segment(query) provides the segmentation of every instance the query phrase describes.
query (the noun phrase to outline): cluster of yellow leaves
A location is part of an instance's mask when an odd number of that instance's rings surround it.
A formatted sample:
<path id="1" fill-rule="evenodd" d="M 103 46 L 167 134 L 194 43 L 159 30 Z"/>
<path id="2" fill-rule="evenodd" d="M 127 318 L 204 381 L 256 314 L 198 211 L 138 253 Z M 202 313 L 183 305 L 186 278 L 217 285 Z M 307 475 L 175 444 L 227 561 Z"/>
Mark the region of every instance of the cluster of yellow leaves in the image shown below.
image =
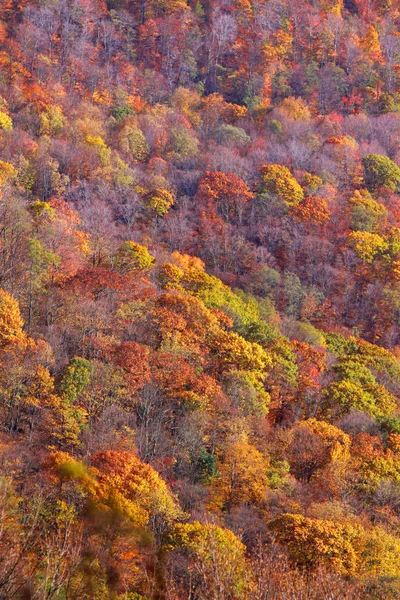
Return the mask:
<path id="1" fill-rule="evenodd" d="M 183 292 L 186 296 L 185 304 L 195 304 L 196 310 L 199 314 L 199 322 L 204 326 L 202 336 L 198 337 L 196 321 L 191 320 L 191 325 L 195 327 L 197 339 L 206 346 L 205 350 L 212 353 L 213 365 L 216 372 L 226 372 L 236 369 L 240 371 L 250 371 L 257 374 L 261 380 L 272 364 L 272 358 L 269 352 L 256 342 L 251 342 L 235 331 L 230 331 L 233 323 L 229 315 L 229 310 L 237 311 L 245 322 L 251 323 L 259 318 L 256 307 L 245 303 L 217 278 L 209 275 L 204 270 L 204 265 L 199 259 L 174 253 L 171 258 L 173 262 L 164 264 L 159 268 L 158 275 L 159 281 L 165 289 L 175 289 Z M 185 315 L 186 309 L 182 307 L 179 312 L 180 319 Z"/>
<path id="2" fill-rule="evenodd" d="M 157 189 L 145 195 L 145 201 L 148 208 L 160 217 L 166 214 L 175 202 L 175 198 L 172 192 L 165 189 Z"/>
<path id="3" fill-rule="evenodd" d="M 323 185 L 323 180 L 318 176 L 314 174 L 308 173 L 310 172 L 305 172 L 303 176 L 303 186 L 307 189 L 309 193 L 315 191 Z"/>
<path id="4" fill-rule="evenodd" d="M 291 173 L 288 168 L 277 164 L 269 165 L 263 166 L 261 170 L 263 191 L 271 193 L 277 196 L 285 202 L 289 206 L 296 206 L 304 197 L 304 191 Z"/>
<path id="5" fill-rule="evenodd" d="M 338 428 L 324 421 L 314 419 L 298 422 L 290 433 L 290 442 L 288 448 L 288 454 L 293 474 L 300 480 L 309 482 L 315 479 L 329 481 L 329 474 L 336 475 L 341 474 L 346 463 L 350 457 L 350 437 Z"/>
<path id="6" fill-rule="evenodd" d="M 111 106 L 113 102 L 113 98 L 111 93 L 107 90 L 106 89 L 102 90 L 94 90 L 92 98 L 94 103 L 102 105 Z"/>
<path id="7" fill-rule="evenodd" d="M 211 506 L 217 508 L 226 508 L 230 509 L 234 506 L 242 504 L 262 504 L 265 500 L 266 492 L 269 486 L 268 474 L 269 460 L 251 444 L 247 440 L 244 435 L 243 439 L 229 443 L 223 451 L 221 456 L 217 462 L 218 470 L 218 476 L 213 483 Z"/>
<path id="8" fill-rule="evenodd" d="M 314 567 L 325 563 L 339 572 L 346 573 L 355 573 L 358 566 L 358 552 L 357 543 L 362 533 L 362 529 L 359 525 L 347 524 L 338 524 L 331 521 L 320 519 L 312 519 L 299 514 L 283 514 L 270 522 L 270 527 L 274 533 L 279 543 L 284 545 L 293 561 L 300 567 Z"/>
<path id="9" fill-rule="evenodd" d="M 144 272 L 155 265 L 155 259 L 151 256 L 146 247 L 138 244 L 132 241 L 126 241 L 121 244 L 114 257 L 115 265 L 118 270 L 123 273 L 136 273 L 142 271 Z"/>
<path id="10" fill-rule="evenodd" d="M 350 204 L 357 206 L 361 206 L 371 211 L 374 215 L 379 216 L 384 216 L 387 212 L 386 207 L 382 204 L 373 199 L 371 195 L 368 190 L 365 189 L 355 190 L 353 195 L 349 200 Z"/>
<path id="11" fill-rule="evenodd" d="M 351 412 L 351 410 L 359 410 L 375 417 L 393 413 L 396 406 L 396 398 L 386 390 L 384 386 L 374 383 L 367 385 L 362 385 L 357 381 L 345 379 L 341 381 L 332 383 L 327 389 L 328 400 L 327 405 L 338 414 Z"/>
<path id="12" fill-rule="evenodd" d="M 360 40 L 360 46 L 365 52 L 369 58 L 373 61 L 381 61 L 383 57 L 380 43 L 379 34 L 376 28 L 372 24 L 368 26 L 366 33 L 365 33 Z"/>
<path id="13" fill-rule="evenodd" d="M 26 336 L 23 330 L 23 320 L 21 316 L 18 302 L 7 292 L 0 289 L 0 347 L 3 348 L 12 345 L 18 345 L 26 342 Z"/>
<path id="14" fill-rule="evenodd" d="M 343 0 L 322 0 L 321 4 L 325 11 L 330 13 L 335 16 L 340 17 L 342 8 L 343 6 Z"/>
<path id="15" fill-rule="evenodd" d="M 45 110 L 40 113 L 40 133 L 47 135 L 55 135 L 60 132 L 64 125 L 64 116 L 60 107 L 56 105 L 49 105 Z"/>
<path id="16" fill-rule="evenodd" d="M 322 421 L 312 418 L 298 424 L 301 426 L 308 427 L 311 432 L 319 437 L 327 447 L 327 453 L 330 461 L 344 461 L 350 459 L 350 450 L 351 440 L 349 436 L 337 427 L 325 421 Z"/>
<path id="17" fill-rule="evenodd" d="M 170 523 L 182 517 L 183 514 L 175 499 L 169 491 L 166 484 L 156 471 L 150 466 L 142 462 L 133 452 L 125 451 L 109 451 L 99 453 L 93 457 L 91 467 L 86 466 L 66 453 L 58 452 L 51 456 L 49 463 L 55 472 L 56 476 L 62 479 L 76 481 L 104 511 L 115 511 L 122 514 L 133 524 L 138 527 L 144 527 L 150 525 L 157 525 L 156 521 L 160 519 L 166 523 Z"/>
<path id="18" fill-rule="evenodd" d="M 267 413 L 271 398 L 269 393 L 265 391 L 264 384 L 265 378 L 262 373 L 255 371 L 247 371 L 235 370 L 228 373 L 224 378 L 224 389 L 228 395 L 233 405 L 239 407 L 245 415 L 250 414 L 257 416 L 261 416 Z"/>
<path id="19" fill-rule="evenodd" d="M 191 124 L 191 125 L 195 127 L 199 126 L 201 122 L 201 118 L 199 114 L 199 110 L 201 103 L 201 96 L 196 92 L 183 87 L 178 87 L 174 93 L 172 100 L 172 106 L 182 112 Z"/>
<path id="20" fill-rule="evenodd" d="M 278 108 L 289 118 L 296 121 L 304 121 L 310 119 L 311 115 L 310 111 L 307 105 L 303 99 L 299 98 L 291 97 L 287 97 L 280 103 Z"/>
<path id="21" fill-rule="evenodd" d="M 86 137 L 86 143 L 97 151 L 99 157 L 103 167 L 109 167 L 110 165 L 111 154 L 111 150 L 106 144 L 103 139 L 100 135 L 96 136 L 88 135 Z"/>
<path id="22" fill-rule="evenodd" d="M 383 577 L 398 577 L 400 573 L 400 541 L 380 527 L 366 529 L 356 522 L 338 523 L 330 520 L 309 518 L 299 514 L 283 514 L 270 522 L 270 527 L 276 536 L 277 540 L 287 549 L 292 560 L 300 567 L 307 568 L 325 564 L 329 568 L 345 574 L 358 574 L 358 576 L 366 576 L 370 574 Z"/>
<path id="23" fill-rule="evenodd" d="M 276 61 L 281 61 L 285 59 L 288 55 L 292 48 L 293 40 L 292 32 L 288 32 L 282 29 L 280 29 L 277 33 L 273 34 L 272 38 L 272 42 L 267 42 L 263 44 L 262 51 L 263 55 L 266 65 Z"/>
<path id="24" fill-rule="evenodd" d="M 171 531 L 169 549 L 182 550 L 190 555 L 188 567 L 198 585 L 198 589 L 203 591 L 208 596 L 200 595 L 206 597 L 219 598 L 222 590 L 225 597 L 235 600 L 240 600 L 247 596 L 246 591 L 249 574 L 245 556 L 246 549 L 243 543 L 230 531 L 213 524 L 204 524 L 196 522 L 175 525 Z"/>
<path id="25" fill-rule="evenodd" d="M 126 127 L 125 133 L 129 149 L 135 159 L 139 161 L 145 161 L 149 154 L 150 150 L 149 146 L 143 133 L 139 128 Z"/>
<path id="26" fill-rule="evenodd" d="M 353 450 L 353 467 L 357 473 L 362 474 L 362 486 L 366 489 L 375 489 L 382 480 L 390 480 L 397 483 L 400 483 L 400 464 L 399 443 L 398 434 L 391 434 L 387 441 L 388 447 L 385 449 L 380 439 L 368 434 L 359 434 L 354 441 Z"/>
<path id="27" fill-rule="evenodd" d="M 228 370 L 235 367 L 240 370 L 251 370 L 263 372 L 272 365 L 272 359 L 268 352 L 262 348 L 259 344 L 247 341 L 237 333 L 221 330 L 213 335 L 210 344 L 213 352 L 216 356 L 216 359 L 223 370 Z"/>
<path id="28" fill-rule="evenodd" d="M 17 176 L 17 170 L 11 164 L 4 161 L 0 160 L 0 185 L 1 185 L 5 184 L 8 180 L 13 179 Z"/>
<path id="29" fill-rule="evenodd" d="M 366 229 L 370 223 L 371 229 L 376 229 L 383 221 L 387 214 L 387 210 L 385 206 L 374 199 L 366 189 L 355 190 L 353 195 L 349 200 L 351 208 L 351 213 L 354 229 Z"/>
<path id="30" fill-rule="evenodd" d="M 373 262 L 375 258 L 385 253 L 389 248 L 389 244 L 384 238 L 377 234 L 365 231 L 354 231 L 348 237 L 348 241 L 351 247 L 353 247 L 357 255 L 364 261 L 369 264 Z"/>
<path id="31" fill-rule="evenodd" d="M 13 126 L 11 117 L 7 114 L 2 111 L 0 111 L 0 129 L 2 129 L 6 131 L 11 131 Z"/>

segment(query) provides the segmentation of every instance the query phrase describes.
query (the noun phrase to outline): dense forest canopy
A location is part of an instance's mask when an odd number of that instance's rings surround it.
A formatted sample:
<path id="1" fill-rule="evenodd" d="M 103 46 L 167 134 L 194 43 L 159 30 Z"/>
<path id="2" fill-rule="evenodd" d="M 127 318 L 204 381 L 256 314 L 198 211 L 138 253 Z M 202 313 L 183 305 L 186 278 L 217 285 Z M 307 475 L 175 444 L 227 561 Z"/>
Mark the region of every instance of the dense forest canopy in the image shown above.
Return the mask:
<path id="1" fill-rule="evenodd" d="M 0 0 L 0 600 L 400 600 L 400 0 L 109 0 Z"/>

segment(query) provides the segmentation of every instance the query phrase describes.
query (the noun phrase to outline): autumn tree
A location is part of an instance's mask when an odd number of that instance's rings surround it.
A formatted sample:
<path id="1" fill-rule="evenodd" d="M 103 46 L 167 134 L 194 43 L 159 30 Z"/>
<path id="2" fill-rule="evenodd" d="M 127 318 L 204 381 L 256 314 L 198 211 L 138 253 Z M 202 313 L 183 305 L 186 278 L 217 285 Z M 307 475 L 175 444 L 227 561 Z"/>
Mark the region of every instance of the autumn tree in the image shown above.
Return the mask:
<path id="1" fill-rule="evenodd" d="M 132 241 L 126 241 L 120 246 L 115 255 L 115 264 L 118 270 L 122 273 L 136 273 L 145 272 L 154 265 L 154 258 L 151 256 L 146 247 L 140 245 Z"/>
<path id="2" fill-rule="evenodd" d="M 243 597 L 246 592 L 248 580 L 248 574 L 246 570 L 245 547 L 232 532 L 212 524 L 204 524 L 197 521 L 192 523 L 178 524 L 171 530 L 169 548 L 172 553 L 169 559 L 169 570 L 173 575 L 173 585 L 182 579 L 185 587 L 189 587 L 194 584 L 186 580 L 188 573 L 192 573 L 194 583 L 202 598 L 209 599 L 214 598 L 220 600 L 227 597 L 234 599 Z M 178 557 L 180 553 L 185 559 L 185 568 L 174 562 L 174 555 Z"/>
<path id="3" fill-rule="evenodd" d="M 207 171 L 204 175 L 199 184 L 197 192 L 198 198 L 207 205 L 216 209 L 223 217 L 227 221 L 237 221 L 239 225 L 242 223 L 245 209 L 247 204 L 253 195 L 243 180 L 234 173 L 226 173 L 215 171 Z"/>
<path id="4" fill-rule="evenodd" d="M 255 448 L 244 439 L 233 443 L 229 443 L 217 463 L 218 475 L 213 484 L 214 492 L 213 504 L 229 509 L 237 505 L 249 503 L 262 504 L 265 499 L 265 495 L 268 488 L 267 470 L 270 462 Z"/>
<path id="5" fill-rule="evenodd" d="M 304 192 L 296 180 L 287 167 L 273 164 L 264 166 L 261 171 L 261 176 L 262 186 L 261 191 L 273 194 L 283 201 L 288 206 L 296 206 L 304 197 Z"/>
<path id="6" fill-rule="evenodd" d="M 386 187 L 394 191 L 396 190 L 400 181 L 400 169 L 394 162 L 387 157 L 376 154 L 371 154 L 364 157 L 362 160 L 364 171 L 364 179 L 367 187 L 371 192 L 375 192 L 382 187 Z"/>
<path id="7" fill-rule="evenodd" d="M 270 526 L 278 541 L 286 547 L 292 560 L 298 565 L 307 568 L 314 568 L 323 562 L 343 573 L 351 573 L 356 571 L 359 562 L 358 551 L 358 545 L 363 529 L 358 525 L 333 523 L 334 522 L 308 518 L 298 514 L 283 514 L 271 522 Z"/>
<path id="8" fill-rule="evenodd" d="M 309 482 L 316 474 L 319 470 L 324 469 L 329 465 L 343 466 L 350 457 L 350 438 L 339 429 L 323 421 L 318 421 L 315 419 L 310 419 L 306 421 L 301 421 L 292 429 L 290 445 L 288 449 L 288 457 L 294 473 L 297 478 Z"/>

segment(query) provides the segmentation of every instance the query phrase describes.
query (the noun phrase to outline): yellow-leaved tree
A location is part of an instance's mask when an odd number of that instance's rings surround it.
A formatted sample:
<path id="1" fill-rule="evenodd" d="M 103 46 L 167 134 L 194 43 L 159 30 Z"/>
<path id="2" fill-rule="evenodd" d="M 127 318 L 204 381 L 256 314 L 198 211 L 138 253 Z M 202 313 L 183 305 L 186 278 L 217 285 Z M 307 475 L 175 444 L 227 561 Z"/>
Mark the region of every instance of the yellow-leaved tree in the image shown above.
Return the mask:
<path id="1" fill-rule="evenodd" d="M 270 461 L 245 438 L 227 444 L 217 462 L 218 474 L 212 484 L 212 505 L 216 507 L 230 509 L 241 504 L 263 504 L 268 486 L 268 478 L 267 473 Z"/>
<path id="2" fill-rule="evenodd" d="M 196 597 L 206 600 L 222 600 L 228 598 L 232 600 L 242 600 L 249 597 L 249 569 L 245 556 L 245 545 L 230 531 L 213 524 L 203 524 L 196 521 L 192 523 L 177 524 L 172 528 L 169 538 L 169 543 L 167 547 L 169 551 L 168 570 L 171 582 L 175 586 L 178 580 L 175 569 L 178 562 L 184 565 L 183 573 L 185 578 L 190 574 L 192 589 L 196 589 Z M 182 580 L 183 590 L 186 582 Z"/>
<path id="3" fill-rule="evenodd" d="M 309 482 L 317 474 L 322 471 L 326 472 L 327 466 L 331 469 L 339 470 L 344 467 L 350 456 L 350 448 L 351 440 L 349 436 L 340 429 L 329 423 L 312 418 L 305 421 L 301 421 L 295 425 L 291 432 L 290 443 L 288 449 L 288 457 L 291 467 L 293 473 L 297 479 Z"/>
<path id="4" fill-rule="evenodd" d="M 19 346 L 26 343 L 26 336 L 22 329 L 24 323 L 20 313 L 19 302 L 7 292 L 0 289 L 0 348 L 11 347 L 13 344 Z"/>
<path id="5" fill-rule="evenodd" d="M 289 207 L 297 205 L 304 197 L 304 192 L 300 185 L 287 167 L 276 164 L 262 166 L 261 175 L 262 186 L 261 191 L 264 193 L 269 193 L 275 195 L 285 203 Z"/>

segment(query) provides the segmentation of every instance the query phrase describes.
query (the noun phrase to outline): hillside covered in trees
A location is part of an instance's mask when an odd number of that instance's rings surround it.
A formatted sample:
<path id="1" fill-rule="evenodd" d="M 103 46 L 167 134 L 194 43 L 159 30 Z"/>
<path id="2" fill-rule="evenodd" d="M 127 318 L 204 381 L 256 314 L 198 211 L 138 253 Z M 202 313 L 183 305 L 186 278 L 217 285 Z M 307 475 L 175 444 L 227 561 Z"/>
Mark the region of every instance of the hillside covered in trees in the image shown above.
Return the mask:
<path id="1" fill-rule="evenodd" d="M 400 596 L 400 0 L 35 0 L 0 0 L 0 600 L 399 600 Z"/>

